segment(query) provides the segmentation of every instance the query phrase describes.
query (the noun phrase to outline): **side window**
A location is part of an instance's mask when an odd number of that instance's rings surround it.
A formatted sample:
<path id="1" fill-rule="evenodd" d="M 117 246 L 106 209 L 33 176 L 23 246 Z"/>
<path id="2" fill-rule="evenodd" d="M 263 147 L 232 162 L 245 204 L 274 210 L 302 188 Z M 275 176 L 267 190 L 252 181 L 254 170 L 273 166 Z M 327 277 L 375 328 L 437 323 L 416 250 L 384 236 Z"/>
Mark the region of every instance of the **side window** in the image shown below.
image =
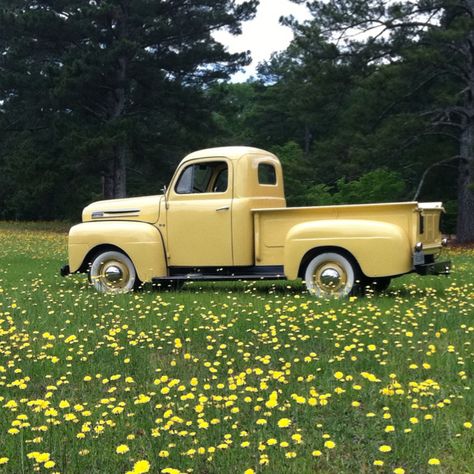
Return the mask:
<path id="1" fill-rule="evenodd" d="M 275 167 L 271 164 L 267 163 L 259 163 L 258 168 L 258 178 L 259 184 L 264 185 L 276 185 L 277 183 Z"/>
<path id="2" fill-rule="evenodd" d="M 213 186 L 213 192 L 224 192 L 227 190 L 228 184 L 228 172 L 227 165 L 226 167 L 220 170 L 215 180 L 215 182 Z"/>
<path id="3" fill-rule="evenodd" d="M 175 189 L 176 193 L 181 194 L 192 194 L 218 192 L 226 192 L 228 185 L 228 166 L 226 162 L 220 161 L 215 161 L 189 165 L 185 168 L 178 179 Z"/>
<path id="4" fill-rule="evenodd" d="M 178 194 L 185 194 L 192 193 L 193 184 L 194 166 L 187 166 L 182 173 L 178 181 L 175 189 Z"/>

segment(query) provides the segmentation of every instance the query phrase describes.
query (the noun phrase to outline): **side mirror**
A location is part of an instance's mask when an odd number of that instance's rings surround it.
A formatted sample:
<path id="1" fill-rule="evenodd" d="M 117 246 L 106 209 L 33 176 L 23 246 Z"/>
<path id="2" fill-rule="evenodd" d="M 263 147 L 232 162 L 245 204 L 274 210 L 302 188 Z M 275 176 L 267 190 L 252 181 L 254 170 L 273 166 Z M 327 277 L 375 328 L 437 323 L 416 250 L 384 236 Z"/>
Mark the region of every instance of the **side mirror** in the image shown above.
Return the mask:
<path id="1" fill-rule="evenodd" d="M 166 194 L 167 188 L 167 187 L 165 184 L 161 190 L 163 194 Z"/>

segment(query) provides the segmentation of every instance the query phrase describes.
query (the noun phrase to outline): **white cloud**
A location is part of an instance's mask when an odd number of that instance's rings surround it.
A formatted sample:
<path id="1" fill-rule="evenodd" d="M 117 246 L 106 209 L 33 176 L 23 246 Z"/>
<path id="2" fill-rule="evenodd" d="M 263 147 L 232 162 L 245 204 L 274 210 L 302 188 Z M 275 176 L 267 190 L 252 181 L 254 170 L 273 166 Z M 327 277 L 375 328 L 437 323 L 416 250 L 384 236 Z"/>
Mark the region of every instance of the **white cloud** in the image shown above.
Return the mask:
<path id="1" fill-rule="evenodd" d="M 310 18 L 310 14 L 304 5 L 299 5 L 287 0 L 260 0 L 256 15 L 254 19 L 243 24 L 242 29 L 242 35 L 236 36 L 231 35 L 227 32 L 221 31 L 215 33 L 215 38 L 226 46 L 230 52 L 251 51 L 252 63 L 246 67 L 244 72 L 238 73 L 233 76 L 232 81 L 237 82 L 244 81 L 252 75 L 255 75 L 256 67 L 258 63 L 269 58 L 272 53 L 276 51 L 281 51 L 285 49 L 293 38 L 293 33 L 290 28 L 282 26 L 279 22 L 279 17 L 292 15 L 301 21 Z"/>

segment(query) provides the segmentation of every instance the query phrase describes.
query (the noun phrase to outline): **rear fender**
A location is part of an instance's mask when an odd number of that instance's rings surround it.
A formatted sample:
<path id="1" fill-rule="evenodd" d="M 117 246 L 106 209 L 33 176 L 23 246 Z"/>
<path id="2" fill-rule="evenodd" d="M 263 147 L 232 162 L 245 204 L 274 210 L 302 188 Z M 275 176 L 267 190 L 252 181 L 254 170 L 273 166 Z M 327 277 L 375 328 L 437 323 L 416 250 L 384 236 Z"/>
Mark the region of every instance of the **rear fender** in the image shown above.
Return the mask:
<path id="1" fill-rule="evenodd" d="M 300 268 L 306 257 L 314 252 L 322 251 L 329 247 L 333 251 L 338 248 L 352 255 L 359 265 L 365 276 L 370 277 L 394 276 L 412 271 L 412 253 L 410 249 L 409 239 L 404 230 L 397 225 L 378 221 L 353 219 L 335 219 L 329 220 L 305 222 L 294 226 L 289 231 L 285 240 L 284 263 L 285 274 L 288 279 L 296 279 L 300 274 Z"/>
<path id="2" fill-rule="evenodd" d="M 87 222 L 72 227 L 69 233 L 68 247 L 70 272 L 85 271 L 94 255 L 109 248 L 115 248 L 127 254 L 135 266 L 139 279 L 144 282 L 151 281 L 154 277 L 167 276 L 167 270 L 165 250 L 162 236 L 158 229 L 151 224 L 140 222 L 111 221 Z"/>

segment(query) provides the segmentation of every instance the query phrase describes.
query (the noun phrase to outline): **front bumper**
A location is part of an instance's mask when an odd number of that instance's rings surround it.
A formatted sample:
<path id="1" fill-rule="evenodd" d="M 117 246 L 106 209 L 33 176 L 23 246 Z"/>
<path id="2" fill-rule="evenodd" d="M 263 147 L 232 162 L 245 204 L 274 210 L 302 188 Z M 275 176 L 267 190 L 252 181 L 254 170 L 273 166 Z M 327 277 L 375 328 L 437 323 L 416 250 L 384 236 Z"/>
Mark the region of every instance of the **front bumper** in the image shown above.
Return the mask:
<path id="1" fill-rule="evenodd" d="M 448 275 L 451 273 L 451 269 L 452 265 L 450 260 L 446 260 L 448 261 L 444 261 L 429 263 L 419 264 L 414 266 L 414 271 L 421 275 Z"/>

